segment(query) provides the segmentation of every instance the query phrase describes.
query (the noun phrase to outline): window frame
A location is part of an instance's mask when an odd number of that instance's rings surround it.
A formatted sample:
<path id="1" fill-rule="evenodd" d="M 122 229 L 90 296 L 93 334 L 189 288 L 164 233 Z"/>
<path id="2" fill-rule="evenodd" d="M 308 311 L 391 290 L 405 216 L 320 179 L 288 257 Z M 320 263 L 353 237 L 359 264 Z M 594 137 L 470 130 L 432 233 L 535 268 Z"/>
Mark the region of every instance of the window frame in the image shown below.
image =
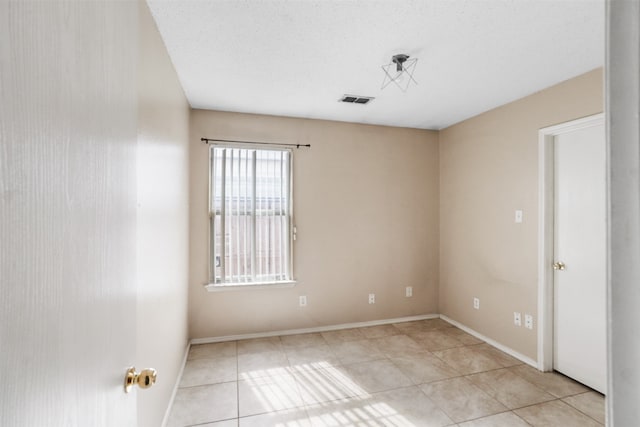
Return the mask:
<path id="1" fill-rule="evenodd" d="M 242 143 L 226 143 L 209 143 L 208 210 L 208 218 L 209 236 L 207 261 L 208 265 L 208 282 L 204 287 L 211 292 L 230 290 L 240 290 L 266 288 L 274 288 L 293 287 L 296 283 L 294 272 L 294 245 L 296 229 L 294 220 L 293 179 L 293 152 L 292 148 L 276 144 L 261 145 Z M 286 269 L 288 273 L 288 279 L 282 280 L 247 282 L 216 282 L 216 277 L 215 224 L 216 213 L 215 208 L 215 196 L 214 192 L 215 186 L 215 167 L 214 163 L 215 159 L 214 152 L 216 148 L 221 148 L 266 151 L 284 151 L 289 153 L 288 160 L 288 196 L 289 200 L 287 212 L 288 222 L 288 234 L 286 238 L 288 242 Z"/>

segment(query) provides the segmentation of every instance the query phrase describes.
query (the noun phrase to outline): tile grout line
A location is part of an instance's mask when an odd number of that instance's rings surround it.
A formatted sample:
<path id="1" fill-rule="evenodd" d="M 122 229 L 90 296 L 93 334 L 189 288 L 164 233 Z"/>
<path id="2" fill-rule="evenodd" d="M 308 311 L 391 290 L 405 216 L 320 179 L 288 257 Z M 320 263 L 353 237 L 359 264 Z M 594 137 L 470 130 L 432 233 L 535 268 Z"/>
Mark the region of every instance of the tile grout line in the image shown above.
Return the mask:
<path id="1" fill-rule="evenodd" d="M 239 379 L 240 377 L 239 360 L 238 341 L 234 341 L 235 343 L 235 347 L 236 369 L 236 399 L 237 407 L 236 416 L 237 424 L 239 427 L 240 411 L 240 394 L 239 396 L 240 386 Z"/>
<path id="2" fill-rule="evenodd" d="M 508 409 L 505 411 L 503 411 L 488 415 L 484 415 L 479 417 L 473 418 L 459 422 L 459 425 L 470 422 L 492 417 L 503 414 L 510 413 L 517 417 L 527 424 L 527 425 L 531 425 L 519 416 L 515 413 L 513 409 Z"/>
<path id="3" fill-rule="evenodd" d="M 518 410 L 524 409 L 540 405 L 553 402 L 560 402 L 565 404 L 576 411 L 590 419 L 596 422 L 597 424 L 602 425 L 599 421 L 587 414 L 565 401 L 563 399 L 567 397 L 577 396 L 576 395 L 588 393 L 589 392 L 581 393 L 569 396 L 563 397 L 558 397 L 554 396 L 554 399 L 543 402 L 531 404 L 516 408 L 515 408 L 510 411 L 514 412 Z"/>
<path id="4" fill-rule="evenodd" d="M 563 400 L 566 399 L 564 398 L 578 396 L 582 394 L 587 394 L 593 392 L 591 391 L 587 391 L 585 392 L 567 396 L 558 399 L 562 401 L 562 402 L 568 405 L 572 408 L 576 410 L 601 425 L 605 425 L 590 415 L 581 410 L 570 403 Z"/>

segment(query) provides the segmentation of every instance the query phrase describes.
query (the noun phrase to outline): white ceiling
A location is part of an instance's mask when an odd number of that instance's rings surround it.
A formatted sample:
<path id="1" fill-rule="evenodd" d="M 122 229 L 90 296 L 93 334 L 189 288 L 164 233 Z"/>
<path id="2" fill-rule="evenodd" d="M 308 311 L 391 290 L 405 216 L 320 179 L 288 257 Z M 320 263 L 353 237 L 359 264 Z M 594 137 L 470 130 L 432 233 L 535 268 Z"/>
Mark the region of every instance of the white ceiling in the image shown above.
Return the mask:
<path id="1" fill-rule="evenodd" d="M 603 65 L 604 59 L 604 0 L 296 0 L 147 0 L 191 106 L 197 108 L 432 129 L 440 129 Z M 381 68 L 395 53 L 407 53 L 418 60 L 414 76 L 418 83 L 404 92 L 392 85 L 381 91 L 383 72 Z M 344 94 L 372 96 L 377 98 L 366 106 L 336 102 Z"/>

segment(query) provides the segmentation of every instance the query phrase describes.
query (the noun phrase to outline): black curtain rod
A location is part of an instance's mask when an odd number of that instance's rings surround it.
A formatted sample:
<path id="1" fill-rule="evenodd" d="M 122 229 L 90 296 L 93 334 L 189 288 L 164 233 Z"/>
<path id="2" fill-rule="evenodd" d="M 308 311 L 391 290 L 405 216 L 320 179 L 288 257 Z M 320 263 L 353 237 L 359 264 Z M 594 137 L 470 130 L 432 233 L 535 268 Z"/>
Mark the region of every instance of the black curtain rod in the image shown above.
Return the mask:
<path id="1" fill-rule="evenodd" d="M 290 146 L 298 148 L 305 147 L 309 148 L 312 146 L 309 144 L 299 144 L 273 143 L 261 142 L 243 141 L 229 140 L 217 139 L 201 138 L 201 141 L 205 143 L 214 142 L 236 143 L 241 144 L 248 144 L 269 145 L 286 146 Z"/>

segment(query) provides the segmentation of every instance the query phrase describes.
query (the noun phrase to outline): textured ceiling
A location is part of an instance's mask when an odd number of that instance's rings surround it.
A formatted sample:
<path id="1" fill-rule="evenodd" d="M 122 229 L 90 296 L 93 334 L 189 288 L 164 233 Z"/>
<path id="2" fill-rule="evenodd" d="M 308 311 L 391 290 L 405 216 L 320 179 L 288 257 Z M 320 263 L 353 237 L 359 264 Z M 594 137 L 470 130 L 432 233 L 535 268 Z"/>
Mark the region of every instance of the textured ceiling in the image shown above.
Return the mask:
<path id="1" fill-rule="evenodd" d="M 604 61 L 604 0 L 350 0 L 271 0 L 267 1 L 251 0 L 147 0 L 191 106 L 197 108 L 432 129 L 440 129 L 603 65 Z M 405 53 L 418 60 L 414 76 L 418 83 L 404 92 L 392 85 L 381 91 L 384 73 L 381 68 L 395 53 Z M 343 104 L 336 101 L 344 94 L 372 96 L 375 100 L 366 105 Z"/>

